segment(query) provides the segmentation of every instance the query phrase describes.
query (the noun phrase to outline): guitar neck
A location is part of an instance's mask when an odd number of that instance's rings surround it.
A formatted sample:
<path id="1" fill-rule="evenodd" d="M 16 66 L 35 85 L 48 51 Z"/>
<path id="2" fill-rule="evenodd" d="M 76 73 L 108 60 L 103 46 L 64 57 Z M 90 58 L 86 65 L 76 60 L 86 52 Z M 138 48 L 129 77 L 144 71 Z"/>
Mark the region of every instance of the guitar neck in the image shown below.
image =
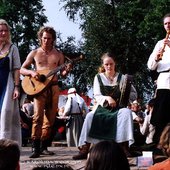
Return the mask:
<path id="1" fill-rule="evenodd" d="M 58 73 L 60 70 L 64 68 L 66 64 L 65 63 L 59 66 L 55 69 L 49 72 L 46 76 L 47 78 L 53 75 Z"/>
<path id="2" fill-rule="evenodd" d="M 59 66 L 55 69 L 49 72 L 46 76 L 47 78 L 51 76 L 52 75 L 56 74 L 62 69 L 67 65 L 65 64 L 71 63 L 72 64 L 77 61 L 82 60 L 84 58 L 83 55 L 80 55 L 77 59 L 71 60 L 68 58 L 66 58 L 70 60 L 69 61 Z"/>

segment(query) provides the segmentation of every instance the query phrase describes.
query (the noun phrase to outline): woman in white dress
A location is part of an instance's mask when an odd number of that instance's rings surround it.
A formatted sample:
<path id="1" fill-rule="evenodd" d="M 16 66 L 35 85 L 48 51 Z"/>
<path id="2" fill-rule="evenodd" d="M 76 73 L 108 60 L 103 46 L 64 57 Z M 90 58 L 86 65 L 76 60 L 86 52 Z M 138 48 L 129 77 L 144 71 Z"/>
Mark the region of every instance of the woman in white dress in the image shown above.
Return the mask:
<path id="1" fill-rule="evenodd" d="M 135 88 L 130 84 L 129 92 L 126 104 L 122 103 L 123 97 L 125 94 L 125 83 L 128 88 L 126 76 L 116 72 L 116 65 L 114 55 L 109 53 L 105 53 L 102 57 L 102 71 L 94 77 L 94 83 L 93 87 L 94 95 L 95 100 L 96 98 L 97 103 L 95 107 L 92 111 L 88 113 L 85 119 L 81 133 L 79 141 L 79 151 L 78 155 L 73 156 L 73 159 L 83 159 L 87 158 L 87 155 L 89 150 L 90 144 L 95 144 L 102 140 L 113 140 L 120 144 L 124 150 L 127 156 L 130 156 L 129 146 L 134 143 L 133 130 L 133 122 L 131 110 L 127 108 L 128 102 L 132 102 L 137 98 L 137 94 Z"/>

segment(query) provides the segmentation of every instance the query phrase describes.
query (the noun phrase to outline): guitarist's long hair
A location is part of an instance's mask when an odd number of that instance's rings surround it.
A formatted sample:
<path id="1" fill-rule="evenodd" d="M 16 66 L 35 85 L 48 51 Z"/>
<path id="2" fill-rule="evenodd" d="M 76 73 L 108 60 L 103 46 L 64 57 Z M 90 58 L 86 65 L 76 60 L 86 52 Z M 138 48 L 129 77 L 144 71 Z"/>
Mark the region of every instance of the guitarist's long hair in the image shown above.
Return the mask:
<path id="1" fill-rule="evenodd" d="M 44 27 L 45 26 L 41 27 L 37 34 L 40 45 L 42 44 L 42 40 L 41 39 L 44 32 L 46 32 L 52 35 L 53 40 L 53 44 L 51 45 L 55 46 L 56 44 L 56 32 L 53 27 L 46 26 Z"/>

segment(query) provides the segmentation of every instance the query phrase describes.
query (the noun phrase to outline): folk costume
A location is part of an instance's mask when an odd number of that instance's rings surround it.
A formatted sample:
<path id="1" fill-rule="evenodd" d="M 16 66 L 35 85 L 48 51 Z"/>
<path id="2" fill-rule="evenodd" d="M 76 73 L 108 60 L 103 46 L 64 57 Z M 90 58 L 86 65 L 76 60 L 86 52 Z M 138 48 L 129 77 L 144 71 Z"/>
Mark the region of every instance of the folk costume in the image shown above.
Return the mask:
<path id="1" fill-rule="evenodd" d="M 19 146 L 21 146 L 21 130 L 20 121 L 19 106 L 17 98 L 16 100 L 12 99 L 13 92 L 14 88 L 14 82 L 13 71 L 16 69 L 20 69 L 21 65 L 20 60 L 18 48 L 14 45 L 12 44 L 9 49 L 5 54 L 1 55 L 0 56 L 0 77 L 1 81 L 0 86 L 0 139 L 6 138 L 9 139 L 14 140 L 18 142 Z"/>
<path id="2" fill-rule="evenodd" d="M 170 121 L 170 113 L 169 115 L 170 107 L 170 48 L 167 46 L 165 46 L 165 50 L 163 54 L 162 60 L 158 61 L 155 61 L 155 59 L 157 51 L 163 47 L 163 40 L 159 40 L 161 41 L 158 41 L 152 53 L 149 58 L 148 62 L 147 63 L 149 69 L 152 70 L 156 70 L 159 74 L 159 75 L 156 82 L 157 87 L 156 92 L 155 106 L 154 107 L 151 119 L 151 124 L 155 126 L 155 132 L 154 137 L 153 139 L 155 143 L 158 143 L 159 142 L 159 138 L 164 128 Z"/>
<path id="3" fill-rule="evenodd" d="M 94 144 L 97 143 L 102 140 L 114 140 L 119 143 L 122 143 L 128 141 L 130 145 L 134 143 L 133 132 L 133 121 L 132 117 L 131 110 L 124 107 L 127 107 L 127 105 L 123 107 L 123 106 L 120 99 L 123 94 L 124 90 L 123 88 L 125 84 L 126 80 L 124 75 L 117 73 L 116 74 L 112 82 L 108 80 L 104 73 L 100 73 L 94 77 L 94 83 L 93 88 L 94 92 L 94 96 L 97 102 L 97 104 L 93 110 L 87 114 L 87 115 L 84 122 L 79 141 L 79 146 L 84 146 L 88 148 L 90 143 Z M 107 96 L 112 96 L 117 103 L 117 107 L 113 110 L 110 110 L 110 108 L 105 107 L 105 101 Z M 132 86 L 130 86 L 129 96 L 127 100 L 128 101 L 132 102 L 133 101 L 137 98 L 137 94 L 135 88 Z M 76 157 L 74 158 L 73 156 L 73 159 L 77 159 Z"/>
<path id="4" fill-rule="evenodd" d="M 67 145 L 70 146 L 78 146 L 79 139 L 81 131 L 85 116 L 89 111 L 89 110 L 83 98 L 76 93 L 76 89 L 74 88 L 70 88 L 68 91 L 68 99 L 66 103 L 64 111 L 64 115 L 69 117 L 68 124 L 68 126 L 66 126 L 66 133 Z"/>

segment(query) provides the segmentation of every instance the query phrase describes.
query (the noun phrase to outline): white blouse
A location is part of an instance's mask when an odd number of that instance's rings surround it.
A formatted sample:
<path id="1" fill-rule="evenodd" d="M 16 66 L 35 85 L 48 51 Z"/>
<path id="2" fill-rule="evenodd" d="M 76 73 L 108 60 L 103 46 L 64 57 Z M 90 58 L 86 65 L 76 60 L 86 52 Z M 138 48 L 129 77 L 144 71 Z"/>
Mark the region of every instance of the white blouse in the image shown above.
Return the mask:
<path id="1" fill-rule="evenodd" d="M 103 106 L 104 101 L 105 101 L 107 96 L 102 95 L 101 91 L 100 90 L 100 86 L 97 76 L 97 74 L 94 79 L 93 87 L 94 97 L 96 99 L 97 103 Z M 119 73 L 116 73 L 116 74 L 112 82 L 109 80 L 108 79 L 104 74 L 105 73 L 101 73 L 99 74 L 104 85 L 109 86 L 113 86 L 117 84 L 117 80 Z M 129 100 L 130 103 L 135 100 L 137 99 L 137 93 L 135 88 L 133 87 L 135 86 L 131 86 L 131 90 Z M 120 92 L 123 87 L 125 80 L 125 75 L 122 75 L 120 82 Z"/>

